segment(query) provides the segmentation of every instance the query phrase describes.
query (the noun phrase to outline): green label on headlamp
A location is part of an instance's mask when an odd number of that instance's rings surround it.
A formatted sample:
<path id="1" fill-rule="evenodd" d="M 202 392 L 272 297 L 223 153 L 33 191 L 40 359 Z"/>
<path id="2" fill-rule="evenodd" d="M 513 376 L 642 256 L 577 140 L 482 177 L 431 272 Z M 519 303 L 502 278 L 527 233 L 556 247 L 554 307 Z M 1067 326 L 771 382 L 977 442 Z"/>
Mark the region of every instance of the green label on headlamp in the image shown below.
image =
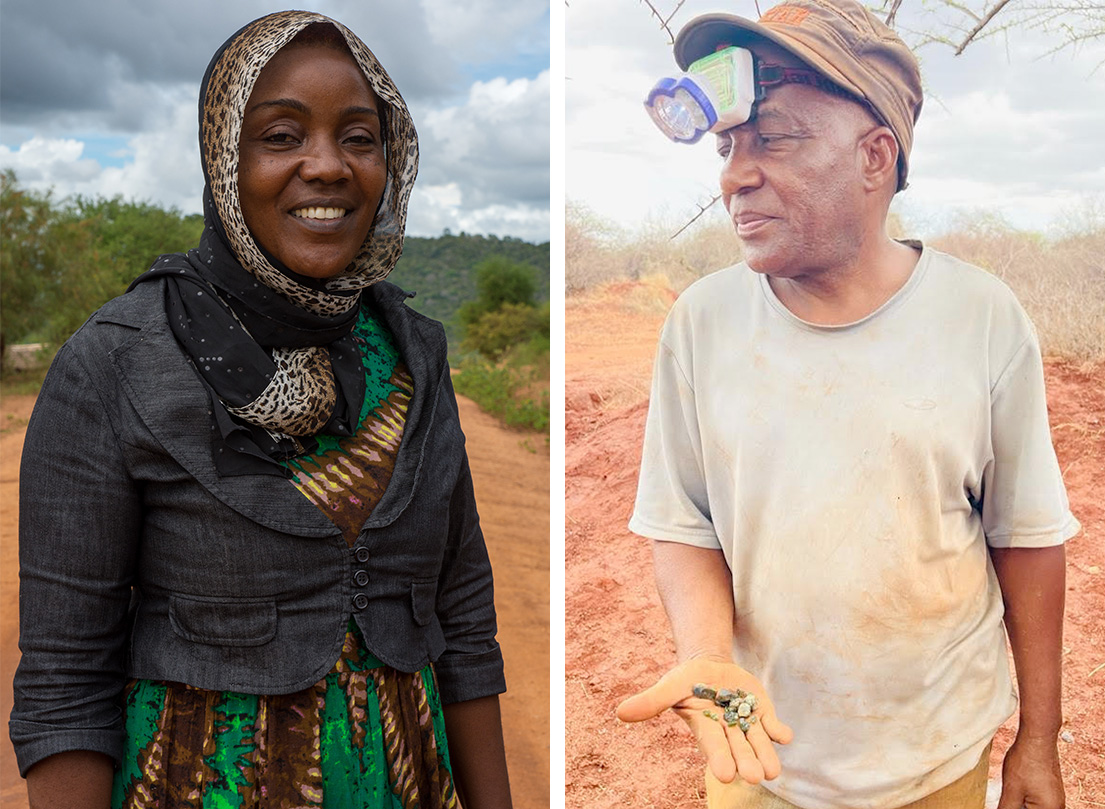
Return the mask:
<path id="1" fill-rule="evenodd" d="M 688 72 L 699 74 L 703 76 L 717 95 L 717 99 L 720 105 L 719 114 L 723 111 L 731 109 L 737 102 L 737 88 L 735 83 L 738 73 L 734 65 L 734 60 L 738 48 L 730 47 L 699 59 L 690 65 Z"/>

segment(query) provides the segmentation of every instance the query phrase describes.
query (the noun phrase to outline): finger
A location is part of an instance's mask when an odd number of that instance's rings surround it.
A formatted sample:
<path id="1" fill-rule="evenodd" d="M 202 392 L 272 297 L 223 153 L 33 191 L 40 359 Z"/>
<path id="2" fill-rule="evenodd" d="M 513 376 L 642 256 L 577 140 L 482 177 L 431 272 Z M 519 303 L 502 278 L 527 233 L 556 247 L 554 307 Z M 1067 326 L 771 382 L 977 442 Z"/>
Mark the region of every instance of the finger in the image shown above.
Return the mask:
<path id="1" fill-rule="evenodd" d="M 695 738 L 699 748 L 706 758 L 709 767 L 714 776 L 723 783 L 731 783 L 737 775 L 737 766 L 731 751 L 730 743 L 726 735 L 724 725 L 720 722 L 705 716 L 698 709 L 678 708 L 675 712 L 686 721 Z"/>
<path id="2" fill-rule="evenodd" d="M 757 784 L 764 779 L 764 769 L 755 752 L 744 734 L 739 727 L 735 725 L 731 727 L 725 726 L 732 758 L 736 761 L 737 772 L 744 781 L 750 784 Z"/>
<path id="3" fill-rule="evenodd" d="M 634 722 L 650 719 L 671 708 L 689 698 L 693 686 L 688 684 L 680 677 L 675 677 L 668 674 L 649 688 L 624 700 L 616 709 L 616 714 L 619 719 L 626 722 Z"/>
<path id="4" fill-rule="evenodd" d="M 779 720 L 772 707 L 770 705 L 764 708 L 759 722 L 768 737 L 775 742 L 781 744 L 789 744 L 793 738 L 793 730 L 787 725 Z"/>
<path id="5" fill-rule="evenodd" d="M 755 754 L 763 769 L 763 776 L 765 780 L 773 780 L 781 773 L 781 764 L 771 739 L 758 721 L 751 726 L 746 736 L 748 742 Z"/>

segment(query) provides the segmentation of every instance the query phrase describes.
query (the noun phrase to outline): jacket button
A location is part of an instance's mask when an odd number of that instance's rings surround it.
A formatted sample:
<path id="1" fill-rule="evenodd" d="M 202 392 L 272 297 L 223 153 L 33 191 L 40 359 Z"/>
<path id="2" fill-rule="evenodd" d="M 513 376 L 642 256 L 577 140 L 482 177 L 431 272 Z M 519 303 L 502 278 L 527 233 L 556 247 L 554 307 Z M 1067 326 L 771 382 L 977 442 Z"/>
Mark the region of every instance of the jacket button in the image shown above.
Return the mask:
<path id="1" fill-rule="evenodd" d="M 355 557 L 357 561 L 363 563 L 368 561 L 370 557 L 370 553 L 368 549 L 364 547 L 358 547 L 355 552 Z"/>
<path id="2" fill-rule="evenodd" d="M 355 572 L 353 579 L 356 585 L 362 587 L 366 585 L 369 580 L 369 576 L 365 570 L 359 570 Z"/>
<path id="3" fill-rule="evenodd" d="M 356 610 L 364 610 L 368 605 L 368 598 L 363 593 L 359 593 L 353 597 L 353 605 Z"/>

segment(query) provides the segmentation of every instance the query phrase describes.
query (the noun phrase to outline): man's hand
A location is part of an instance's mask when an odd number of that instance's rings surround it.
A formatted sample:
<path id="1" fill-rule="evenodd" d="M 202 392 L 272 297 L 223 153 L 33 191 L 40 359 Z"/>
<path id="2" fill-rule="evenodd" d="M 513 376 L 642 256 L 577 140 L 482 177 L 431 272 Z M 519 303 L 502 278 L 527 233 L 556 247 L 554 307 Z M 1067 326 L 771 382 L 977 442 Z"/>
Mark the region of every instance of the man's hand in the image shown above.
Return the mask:
<path id="1" fill-rule="evenodd" d="M 772 743 L 788 744 L 793 736 L 792 729 L 778 720 L 772 703 L 759 680 L 733 662 L 698 656 L 685 661 L 669 671 L 653 686 L 621 703 L 617 709 L 617 717 L 626 723 L 651 719 L 670 707 L 688 724 L 715 777 L 720 781 L 730 783 L 737 776 L 752 784 L 777 777 L 782 768 Z M 712 709 L 720 716 L 722 710 L 711 701 L 692 697 L 692 688 L 699 682 L 714 688 L 740 689 L 756 695 L 757 705 L 753 715 L 759 717 L 746 734 L 737 727 L 728 727 L 725 722 L 705 716 L 702 711 Z"/>
<path id="2" fill-rule="evenodd" d="M 1001 796 L 997 809 L 1053 809 L 1062 809 L 1065 805 L 1065 795 L 1060 770 L 1055 737 L 1023 737 L 1019 734 L 1007 752 L 1003 763 Z"/>

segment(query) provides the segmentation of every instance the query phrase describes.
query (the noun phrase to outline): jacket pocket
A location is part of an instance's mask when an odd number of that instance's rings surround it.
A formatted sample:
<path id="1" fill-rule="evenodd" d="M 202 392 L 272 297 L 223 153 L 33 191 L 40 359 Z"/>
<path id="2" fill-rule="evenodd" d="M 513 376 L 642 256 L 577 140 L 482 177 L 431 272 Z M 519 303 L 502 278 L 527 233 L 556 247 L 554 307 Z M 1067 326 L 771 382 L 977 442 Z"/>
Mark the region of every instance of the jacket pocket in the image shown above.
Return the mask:
<path id="1" fill-rule="evenodd" d="M 192 642 L 220 646 L 261 646 L 275 638 L 277 623 L 277 612 L 275 600 L 241 600 L 209 599 L 171 595 L 169 606 L 169 617 L 171 625 L 176 634 Z"/>
<path id="2" fill-rule="evenodd" d="M 438 580 L 436 576 L 431 578 L 413 580 L 411 585 L 412 613 L 415 623 L 420 626 L 426 626 L 434 616 Z"/>

